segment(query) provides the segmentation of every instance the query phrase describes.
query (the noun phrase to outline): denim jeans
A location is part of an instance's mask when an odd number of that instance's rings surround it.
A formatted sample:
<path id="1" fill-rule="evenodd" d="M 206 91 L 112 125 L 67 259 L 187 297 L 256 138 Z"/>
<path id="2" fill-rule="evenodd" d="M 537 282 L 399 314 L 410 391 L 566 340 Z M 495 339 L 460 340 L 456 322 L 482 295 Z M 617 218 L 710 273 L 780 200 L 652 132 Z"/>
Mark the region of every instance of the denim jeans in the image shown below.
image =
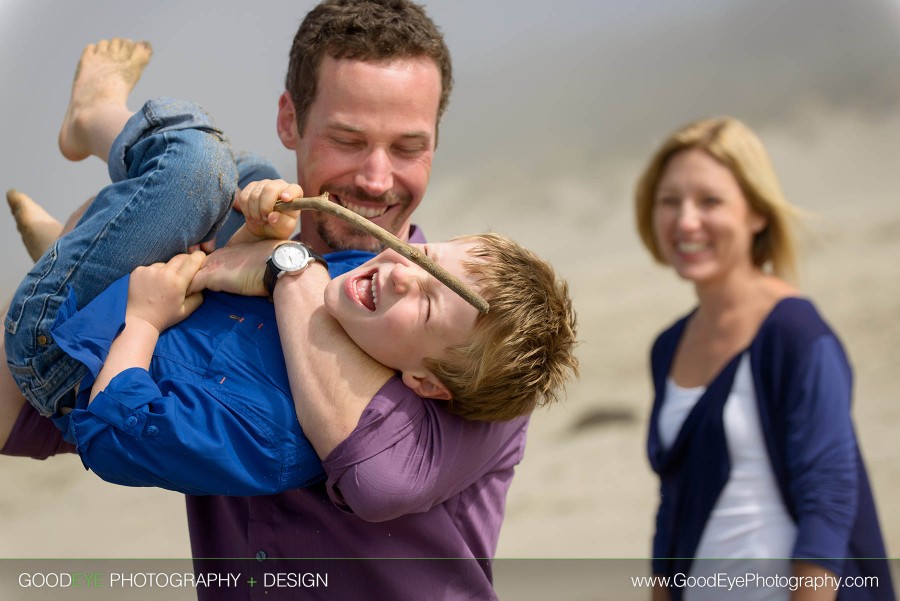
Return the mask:
<path id="1" fill-rule="evenodd" d="M 227 139 L 198 105 L 162 97 L 148 102 L 127 123 L 111 148 L 108 167 L 112 183 L 101 190 L 73 230 L 54 243 L 22 281 L 12 300 L 5 321 L 5 343 L 9 368 L 25 397 L 43 416 L 55 414 L 61 399 L 68 396 L 86 372 L 84 366 L 63 353 L 50 336 L 59 308 L 72 290 L 80 308 L 114 281 L 139 266 L 167 260 L 197 243 L 211 238 L 229 215 L 238 177 L 235 160 Z"/>

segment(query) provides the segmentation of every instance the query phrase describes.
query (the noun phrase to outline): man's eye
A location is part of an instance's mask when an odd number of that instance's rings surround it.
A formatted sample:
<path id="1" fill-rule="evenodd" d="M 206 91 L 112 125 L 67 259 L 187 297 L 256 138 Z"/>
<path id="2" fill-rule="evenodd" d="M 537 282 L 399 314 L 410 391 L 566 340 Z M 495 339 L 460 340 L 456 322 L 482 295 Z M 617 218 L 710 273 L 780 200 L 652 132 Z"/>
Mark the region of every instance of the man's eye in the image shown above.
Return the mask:
<path id="1" fill-rule="evenodd" d="M 396 147 L 396 151 L 400 156 L 407 157 L 415 157 L 423 153 L 425 149 L 424 146 L 418 145 L 414 146 L 402 146 Z"/>
<path id="2" fill-rule="evenodd" d="M 340 138 L 334 138 L 333 141 L 336 145 L 349 148 L 355 148 L 361 146 L 361 142 L 357 140 Z"/>

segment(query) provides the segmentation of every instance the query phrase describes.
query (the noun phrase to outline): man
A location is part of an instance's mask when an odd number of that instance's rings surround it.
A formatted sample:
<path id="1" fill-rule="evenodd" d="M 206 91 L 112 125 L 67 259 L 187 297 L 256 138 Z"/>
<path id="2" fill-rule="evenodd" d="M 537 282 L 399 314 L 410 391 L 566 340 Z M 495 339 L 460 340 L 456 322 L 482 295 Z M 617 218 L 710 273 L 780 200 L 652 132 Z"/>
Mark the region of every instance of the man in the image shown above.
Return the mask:
<path id="1" fill-rule="evenodd" d="M 366 357 L 337 326 L 317 319 L 322 301 L 297 286 L 301 278 L 281 277 L 274 291 L 275 307 L 299 422 L 323 462 L 327 480 L 319 486 L 265 497 L 186 497 L 194 558 L 257 558 L 249 563 L 213 563 L 218 570 L 238 569 L 262 582 L 264 572 L 321 571 L 331 573 L 330 588 L 304 589 L 304 598 L 345 599 L 493 599 L 490 558 L 495 553 L 508 485 L 524 450 L 527 417 L 500 423 L 469 422 L 448 414 L 439 402 L 417 397 L 392 372 Z M 419 7 L 400 0 L 379 2 L 325 2 L 313 9 L 301 25 L 292 49 L 285 93 L 280 97 L 277 129 L 283 144 L 297 155 L 297 180 L 308 195 L 328 191 L 332 198 L 407 240 L 423 240 L 410 220 L 427 187 L 440 117 L 446 107 L 452 81 L 449 57 L 438 30 Z M 199 286 L 259 294 L 265 262 L 276 243 L 266 241 L 215 252 L 196 278 Z M 375 243 L 328 216 L 301 214 L 301 239 L 318 252 L 350 248 L 372 249 Z M 58 448 L 36 411 L 23 409 L 3 452 L 47 456 Z M 276 598 L 287 589 L 236 588 L 197 592 L 212 599 Z M 353 558 L 357 561 L 270 562 L 268 558 Z M 255 193 L 257 206 L 273 200 L 265 185 Z M 301 277 L 327 277 L 318 270 L 307 270 Z M 459 559 L 396 561 L 406 557 Z M 198 570 L 211 567 L 198 561 Z"/>

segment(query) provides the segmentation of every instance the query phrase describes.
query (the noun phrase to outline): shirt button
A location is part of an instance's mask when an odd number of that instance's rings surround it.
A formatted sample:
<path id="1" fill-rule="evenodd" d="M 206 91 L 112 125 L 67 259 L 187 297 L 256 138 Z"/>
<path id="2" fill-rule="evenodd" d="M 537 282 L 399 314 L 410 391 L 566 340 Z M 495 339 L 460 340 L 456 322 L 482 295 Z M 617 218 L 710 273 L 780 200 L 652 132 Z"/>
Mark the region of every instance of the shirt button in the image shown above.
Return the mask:
<path id="1" fill-rule="evenodd" d="M 43 335 L 38 335 L 37 340 L 38 344 L 42 346 L 46 345 L 48 343 L 48 339 L 47 336 Z"/>
<path id="2" fill-rule="evenodd" d="M 147 429 L 147 435 L 150 437 L 154 437 L 158 435 L 159 431 L 157 427 L 153 425 L 149 425 Z"/>
<path id="3" fill-rule="evenodd" d="M 267 558 L 267 555 L 265 551 L 261 550 L 256 553 L 256 557 L 257 561 L 262 562 Z"/>
<path id="4" fill-rule="evenodd" d="M 135 426 L 137 423 L 137 417 L 136 417 L 132 415 L 128 417 L 125 421 L 125 425 L 130 428 Z"/>

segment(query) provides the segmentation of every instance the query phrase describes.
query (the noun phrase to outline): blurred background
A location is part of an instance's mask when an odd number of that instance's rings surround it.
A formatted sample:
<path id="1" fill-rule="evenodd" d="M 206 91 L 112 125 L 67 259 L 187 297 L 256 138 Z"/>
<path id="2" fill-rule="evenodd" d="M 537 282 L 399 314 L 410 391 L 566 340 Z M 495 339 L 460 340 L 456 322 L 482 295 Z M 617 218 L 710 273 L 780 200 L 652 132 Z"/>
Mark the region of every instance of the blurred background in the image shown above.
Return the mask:
<path id="1" fill-rule="evenodd" d="M 678 125 L 700 117 L 730 113 L 758 131 L 770 151 L 789 199 L 813 214 L 804 233 L 800 285 L 838 331 L 850 352 L 857 376 L 854 413 L 890 552 L 900 554 L 900 467 L 895 434 L 900 421 L 900 57 L 900 2 L 896 0 L 647 0 L 640 2 L 556 0 L 433 0 L 426 7 L 443 30 L 454 59 L 456 85 L 444 120 L 431 185 L 416 219 L 432 240 L 489 229 L 509 234 L 552 261 L 571 283 L 580 323 L 582 379 L 570 387 L 567 402 L 533 417 L 526 456 L 511 487 L 498 555 L 502 557 L 647 557 L 658 490 L 643 454 L 646 420 L 651 400 L 647 369 L 649 345 L 658 331 L 692 307 L 692 289 L 649 260 L 634 233 L 631 194 L 638 172 L 657 144 Z M 272 159 L 287 179 L 293 179 L 293 156 L 280 146 L 273 127 L 291 39 L 312 1 L 259 0 L 253 4 L 206 0 L 125 3 L 113 0 L 0 0 L 0 186 L 29 192 L 61 220 L 107 181 L 105 166 L 95 159 L 72 165 L 59 155 L 55 141 L 82 46 L 113 35 L 152 41 L 155 55 L 132 96 L 134 110 L 147 98 L 162 95 L 194 99 L 206 107 L 239 149 L 258 150 Z M 0 458 L 0 557 L 168 557 L 189 555 L 182 499 L 174 493 L 113 487 L 86 473 L 75 456 L 45 461 Z M 9 295 L 30 264 L 10 217 L 0 219 L 0 287 Z"/>

